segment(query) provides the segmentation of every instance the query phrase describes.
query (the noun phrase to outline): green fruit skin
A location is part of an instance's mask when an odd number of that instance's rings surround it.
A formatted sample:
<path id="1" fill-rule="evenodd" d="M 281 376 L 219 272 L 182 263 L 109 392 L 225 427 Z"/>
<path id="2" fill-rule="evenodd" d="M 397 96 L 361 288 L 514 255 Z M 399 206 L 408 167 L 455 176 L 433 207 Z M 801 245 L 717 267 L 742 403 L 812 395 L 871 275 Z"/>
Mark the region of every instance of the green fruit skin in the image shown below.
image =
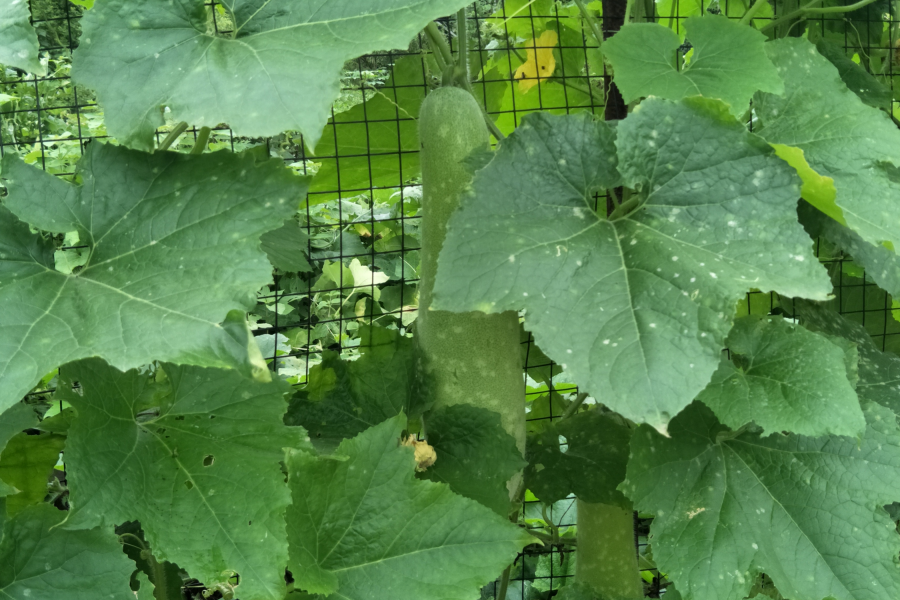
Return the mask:
<path id="1" fill-rule="evenodd" d="M 422 243 L 419 294 L 420 309 L 416 327 L 421 374 L 425 384 L 423 390 L 436 407 L 467 403 L 500 413 L 505 430 L 514 437 L 521 453 L 525 451 L 525 403 L 518 314 L 510 311 L 499 314 L 487 314 L 479 312 L 457 313 L 429 310 L 438 266 L 438 255 L 445 239 L 447 223 L 472 179 L 471 173 L 462 161 L 474 151 L 489 148 L 489 137 L 480 107 L 469 93 L 459 88 L 445 87 L 430 93 L 422 105 L 419 118 L 423 196 Z M 511 489 L 518 482 L 510 482 Z"/>
<path id="2" fill-rule="evenodd" d="M 617 506 L 587 503 L 579 499 L 577 503 L 577 532 L 578 550 L 576 554 L 576 580 L 585 583 L 603 598 L 618 598 L 624 600 L 644 598 L 643 586 L 638 567 L 634 533 L 633 512 Z"/>

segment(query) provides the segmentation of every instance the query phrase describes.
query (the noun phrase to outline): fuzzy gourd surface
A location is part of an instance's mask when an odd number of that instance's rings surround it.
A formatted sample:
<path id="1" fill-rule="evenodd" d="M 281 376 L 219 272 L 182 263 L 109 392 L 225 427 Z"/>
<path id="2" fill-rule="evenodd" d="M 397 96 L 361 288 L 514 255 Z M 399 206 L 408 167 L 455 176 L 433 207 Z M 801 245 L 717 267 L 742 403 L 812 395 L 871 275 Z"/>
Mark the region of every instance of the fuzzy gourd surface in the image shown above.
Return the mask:
<path id="1" fill-rule="evenodd" d="M 463 161 L 474 151 L 489 148 L 489 138 L 479 106 L 471 95 L 464 90 L 448 87 L 433 91 L 422 105 L 419 120 L 423 190 L 423 206 L 420 296 L 420 310 L 417 326 L 420 368 L 424 385 L 423 390 L 436 407 L 467 403 L 500 413 L 504 429 L 515 438 L 519 450 L 524 453 L 525 431 L 524 386 L 521 364 L 519 322 L 515 311 L 488 315 L 480 312 L 456 313 L 429 310 L 438 264 L 438 256 L 444 241 L 447 223 L 471 180 L 472 174 Z"/>

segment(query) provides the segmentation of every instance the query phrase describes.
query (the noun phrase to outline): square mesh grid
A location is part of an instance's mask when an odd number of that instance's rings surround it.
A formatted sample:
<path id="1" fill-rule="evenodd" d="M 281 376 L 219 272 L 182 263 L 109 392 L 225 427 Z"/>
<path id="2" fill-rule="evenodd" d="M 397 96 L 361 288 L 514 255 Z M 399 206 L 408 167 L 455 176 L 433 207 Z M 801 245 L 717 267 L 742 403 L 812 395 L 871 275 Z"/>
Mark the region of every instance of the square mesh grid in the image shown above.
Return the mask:
<path id="1" fill-rule="evenodd" d="M 296 173 L 315 175 L 299 221 L 308 237 L 309 273 L 274 272 L 273 283 L 260 291 L 251 319 L 261 346 L 273 367 L 301 386 L 326 349 L 354 355 L 359 345 L 359 326 L 372 323 L 406 330 L 415 321 L 418 272 L 420 190 L 416 112 L 426 94 L 440 83 L 440 72 L 423 35 L 406 50 L 378 53 L 352 61 L 345 66 L 342 90 L 320 142 L 310 149 L 299 133 L 287 132 L 266 140 L 235 137 L 225 125 L 214 128 L 208 149 L 240 151 L 262 144 Z M 511 131 L 527 113 L 543 110 L 561 114 L 583 111 L 603 115 L 605 68 L 596 69 L 597 45 L 570 2 L 539 0 L 479 0 L 469 10 L 470 58 L 476 95 L 503 131 Z M 0 153 L 14 152 L 50 173 L 70 179 L 87 142 L 108 137 L 94 93 L 74 84 L 70 78 L 72 51 L 77 48 L 84 9 L 66 0 L 31 0 L 32 14 L 49 74 L 40 78 L 11 68 L 0 71 Z M 863 325 L 882 349 L 900 352 L 900 304 L 882 290 L 851 259 L 823 241 L 816 247 L 834 282 L 837 308 L 847 317 Z M 900 24 L 895 19 L 893 2 L 876 2 L 848 22 L 840 15 L 809 19 L 822 32 L 844 28 L 844 45 L 860 47 L 859 59 L 879 68 L 891 79 L 900 67 Z M 539 350 L 530 334 L 523 335 L 529 426 L 560 417 L 577 391 L 561 369 Z M 545 546 L 520 555 L 513 566 L 508 599 L 548 598 L 575 573 L 572 546 Z M 655 4 L 661 22 L 683 32 L 683 19 L 709 11 L 739 18 L 747 8 L 747 0 L 661 0 Z M 552 86 L 542 84 L 522 93 L 523 76 L 517 71 L 531 49 L 541 49 L 541 34 L 550 29 L 561 33 L 555 43 L 546 45 L 558 60 Z M 525 500 L 521 515 L 528 527 L 541 528 L 548 519 L 563 532 L 575 526 L 574 499 L 565 500 L 543 510 L 534 497 Z M 750 292 L 738 312 L 761 314 L 778 307 L 771 294 Z M 636 546 L 641 556 L 647 547 L 649 520 L 636 514 Z M 453 19 L 438 21 L 455 54 L 459 51 Z M 191 129 L 180 135 L 172 148 L 184 151 L 194 145 L 198 131 Z M 660 596 L 659 575 L 652 571 L 645 591 L 652 597 Z M 208 1 L 221 31 L 228 31 L 227 15 Z M 497 583 L 484 588 L 482 598 L 495 598 Z M 169 135 L 174 122 L 156 132 L 159 142 Z M 52 393 L 52 381 L 34 393 Z M 61 245 L 61 251 L 77 252 L 80 247 Z"/>

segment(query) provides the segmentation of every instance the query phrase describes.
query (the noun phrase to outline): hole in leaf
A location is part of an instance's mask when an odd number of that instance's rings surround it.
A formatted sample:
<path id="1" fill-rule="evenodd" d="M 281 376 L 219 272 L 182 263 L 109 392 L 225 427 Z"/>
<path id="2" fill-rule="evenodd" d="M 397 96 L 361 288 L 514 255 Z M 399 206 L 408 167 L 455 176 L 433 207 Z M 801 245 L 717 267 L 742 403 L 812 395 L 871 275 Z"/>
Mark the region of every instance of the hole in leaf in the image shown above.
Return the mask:
<path id="1" fill-rule="evenodd" d="M 203 464 L 205 467 L 209 467 L 213 465 L 216 458 L 212 455 L 206 455 L 203 460 Z"/>
<path id="2" fill-rule="evenodd" d="M 186 488 L 189 490 L 190 490 L 194 487 L 192 482 L 190 480 L 186 480 L 184 483 Z"/>

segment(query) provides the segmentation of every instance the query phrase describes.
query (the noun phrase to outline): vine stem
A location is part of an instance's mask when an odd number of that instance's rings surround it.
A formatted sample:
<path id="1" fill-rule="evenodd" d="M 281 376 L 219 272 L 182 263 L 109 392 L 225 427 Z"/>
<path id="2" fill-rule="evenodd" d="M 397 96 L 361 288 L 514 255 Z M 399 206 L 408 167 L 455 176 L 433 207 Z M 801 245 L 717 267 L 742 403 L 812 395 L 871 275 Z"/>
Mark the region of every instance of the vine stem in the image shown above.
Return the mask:
<path id="1" fill-rule="evenodd" d="M 434 50 L 440 54 L 446 66 L 454 64 L 452 52 L 443 35 L 440 31 L 436 23 L 432 21 L 425 28 L 425 32 Z"/>
<path id="2" fill-rule="evenodd" d="M 120 541 L 125 537 L 131 538 L 136 542 L 136 546 L 142 550 L 142 554 L 147 550 L 147 560 L 151 570 L 151 580 L 155 588 L 154 597 L 160 600 L 168 600 L 168 594 L 166 577 L 163 565 L 158 562 L 144 542 L 140 538 L 133 534 L 129 533 L 125 533 L 120 536 Z"/>
<path id="3" fill-rule="evenodd" d="M 187 129 L 189 125 L 183 121 L 176 124 L 167 136 L 159 145 L 157 149 L 159 151 L 164 151 L 169 149 L 181 134 L 182 135 Z"/>
<path id="4" fill-rule="evenodd" d="M 496 600 L 506 600 L 507 592 L 508 589 L 512 565 L 508 565 L 505 570 L 504 570 L 500 580 L 500 584 L 496 598 Z"/>
<path id="5" fill-rule="evenodd" d="M 474 90 L 468 80 L 462 80 L 463 88 L 475 97 L 478 102 L 480 108 L 486 125 L 491 134 L 499 141 L 502 141 L 506 137 L 489 116 L 482 103 L 475 95 Z"/>
<path id="6" fill-rule="evenodd" d="M 575 81 L 569 81 L 563 77 L 555 77 L 551 78 L 548 78 L 548 81 L 554 81 L 590 97 L 593 97 L 593 91 L 589 86 L 585 86 Z M 599 93 L 601 90 L 595 90 Z"/>
<path id="7" fill-rule="evenodd" d="M 570 405 L 566 410 L 560 419 L 566 419 L 570 417 L 576 413 L 583 403 L 589 394 L 581 392 L 583 393 L 579 393 Z"/>
<path id="8" fill-rule="evenodd" d="M 457 33 L 459 52 L 457 61 L 457 65 L 460 70 L 460 77 L 469 82 L 470 77 L 468 55 L 469 37 L 468 39 L 467 7 L 462 7 L 457 14 Z"/>
<path id="9" fill-rule="evenodd" d="M 582 16 L 588 24 L 594 37 L 596 38 L 598 44 L 598 48 L 602 48 L 603 40 L 602 30 L 593 15 L 588 10 L 583 0 L 574 0 Z"/>
<path id="10" fill-rule="evenodd" d="M 610 198 L 612 199 L 615 206 L 615 208 L 617 208 L 621 206 L 622 200 L 621 201 L 616 193 L 616 192 L 615 188 L 611 188 L 607 191 L 609 191 Z"/>
<path id="11" fill-rule="evenodd" d="M 626 5 L 624 20 L 624 24 L 626 25 L 630 23 L 632 19 L 632 14 L 634 6 L 634 0 L 627 0 Z"/>
<path id="12" fill-rule="evenodd" d="M 639 201 L 637 197 L 632 197 L 632 198 L 622 202 L 607 218 L 611 221 L 624 216 L 632 209 L 639 205 Z"/>
<path id="13" fill-rule="evenodd" d="M 447 65 L 444 60 L 443 55 L 439 51 L 435 50 L 432 54 L 438 66 L 439 71 L 443 74 L 447 70 Z M 431 43 L 432 47 L 435 48 L 435 44 Z M 429 37 L 429 41 L 431 36 L 426 36 Z"/>
<path id="14" fill-rule="evenodd" d="M 460 66 L 455 62 L 450 48 L 436 23 L 432 21 L 425 27 L 425 32 L 435 52 L 435 56 L 445 75 L 455 65 Z M 484 108 L 483 103 L 478 101 L 487 128 L 498 141 L 505 139 L 504 135 L 489 116 Z M 465 75 L 457 77 L 457 83 L 478 100 L 469 80 L 467 60 L 463 59 L 466 64 Z M 444 76 L 444 85 L 451 83 Z M 456 15 L 460 18 L 460 13 L 465 13 L 465 8 Z M 462 16 L 463 22 L 466 16 Z"/>
<path id="15" fill-rule="evenodd" d="M 765 32 L 785 22 L 798 17 L 804 17 L 811 14 L 840 14 L 854 11 L 873 3 L 876 0 L 860 0 L 853 4 L 845 6 L 815 8 L 822 0 L 810 0 L 812 1 L 796 10 L 784 16 L 772 21 L 764 27 L 759 30 Z"/>
<path id="16" fill-rule="evenodd" d="M 212 128 L 204 126 L 199 131 L 194 145 L 190 153 L 193 155 L 200 155 L 206 150 L 209 140 Z"/>
<path id="17" fill-rule="evenodd" d="M 553 536 L 534 530 L 527 530 L 528 533 L 540 541 L 550 544 L 560 544 L 573 546 L 577 546 L 577 539 L 565 539 Z"/>
<path id="18" fill-rule="evenodd" d="M 741 24 L 750 25 L 752 20 L 762 7 L 767 4 L 767 0 L 755 0 L 751 6 L 747 10 L 739 21 Z"/>

